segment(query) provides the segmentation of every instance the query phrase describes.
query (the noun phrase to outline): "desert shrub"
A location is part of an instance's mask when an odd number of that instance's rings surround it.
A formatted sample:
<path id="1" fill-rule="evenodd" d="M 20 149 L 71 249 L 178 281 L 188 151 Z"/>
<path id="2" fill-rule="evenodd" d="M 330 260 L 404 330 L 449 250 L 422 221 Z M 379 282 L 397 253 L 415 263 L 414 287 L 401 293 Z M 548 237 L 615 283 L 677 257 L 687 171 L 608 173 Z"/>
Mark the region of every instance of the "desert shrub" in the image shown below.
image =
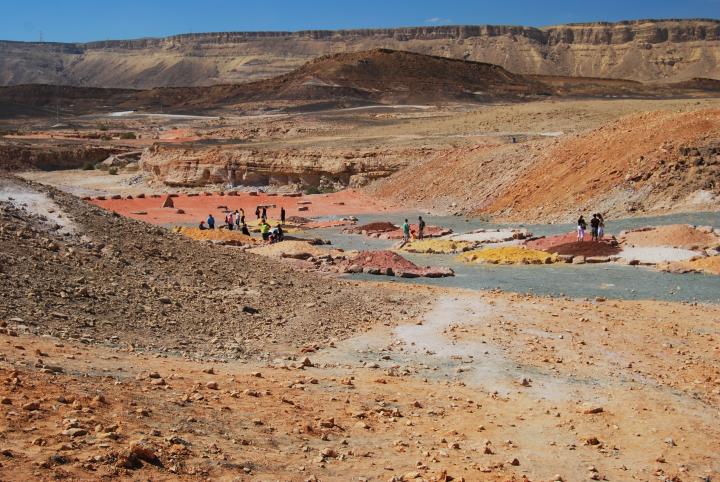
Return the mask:
<path id="1" fill-rule="evenodd" d="M 112 167 L 108 170 L 108 174 L 113 175 L 117 175 L 118 173 L 118 171 L 117 167 Z"/>
<path id="2" fill-rule="evenodd" d="M 135 133 L 133 132 L 124 132 L 119 135 L 120 140 L 121 139 L 135 139 L 137 138 Z"/>
<path id="3" fill-rule="evenodd" d="M 318 187 L 314 186 L 309 186 L 305 188 L 304 193 L 307 195 L 316 194 L 320 194 L 321 192 Z"/>
<path id="4" fill-rule="evenodd" d="M 95 169 L 95 166 L 93 162 L 91 161 L 87 161 L 83 164 L 82 169 L 82 170 L 86 170 L 86 171 Z"/>
<path id="5" fill-rule="evenodd" d="M 104 125 L 101 125 L 97 128 L 101 131 L 106 131 L 108 130 L 108 126 Z"/>

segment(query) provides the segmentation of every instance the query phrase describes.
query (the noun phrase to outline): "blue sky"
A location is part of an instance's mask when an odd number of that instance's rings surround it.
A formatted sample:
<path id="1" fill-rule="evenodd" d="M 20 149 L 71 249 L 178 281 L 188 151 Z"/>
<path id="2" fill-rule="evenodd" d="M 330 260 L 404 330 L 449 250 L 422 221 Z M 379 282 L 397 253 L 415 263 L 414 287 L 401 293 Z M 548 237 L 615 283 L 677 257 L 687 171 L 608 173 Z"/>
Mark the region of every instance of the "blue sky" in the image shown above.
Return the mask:
<path id="1" fill-rule="evenodd" d="M 542 26 L 573 22 L 604 21 L 645 18 L 720 18 L 720 0 L 556 0 L 412 0 L 361 0 L 357 1 L 329 0 L 306 1 L 272 0 L 247 1 L 243 0 L 130 0 L 116 1 L 64 0 L 40 1 L 3 0 L 0 4 L 0 39 L 30 41 L 83 41 L 136 38 L 194 32 L 258 30 L 289 30 L 387 27 L 455 24 L 500 24 Z"/>

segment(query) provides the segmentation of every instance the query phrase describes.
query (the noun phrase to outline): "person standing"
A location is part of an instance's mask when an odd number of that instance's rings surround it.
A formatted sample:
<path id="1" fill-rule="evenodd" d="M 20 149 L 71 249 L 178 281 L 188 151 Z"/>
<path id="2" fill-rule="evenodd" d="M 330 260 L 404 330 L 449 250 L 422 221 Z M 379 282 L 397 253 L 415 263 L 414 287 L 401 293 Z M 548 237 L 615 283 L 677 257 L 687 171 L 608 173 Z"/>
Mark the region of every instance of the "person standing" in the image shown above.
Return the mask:
<path id="1" fill-rule="evenodd" d="M 582 215 L 578 218 L 577 225 L 577 241 L 580 242 L 584 241 L 585 231 L 587 227 L 587 224 Z"/>
<path id="2" fill-rule="evenodd" d="M 424 231 L 426 224 L 421 215 L 418 218 L 418 239 L 422 240 L 424 236 Z"/>
<path id="3" fill-rule="evenodd" d="M 240 228 L 240 214 L 238 210 L 236 209 L 234 213 L 234 223 L 237 230 L 241 229 Z"/>
<path id="4" fill-rule="evenodd" d="M 256 219 L 260 220 L 260 207 L 258 206 L 257 205 L 255 211 Z"/>
<path id="5" fill-rule="evenodd" d="M 406 218 L 402 226 L 403 238 L 403 239 L 406 244 L 409 240 L 410 236 L 410 226 L 407 219 Z"/>
<path id="6" fill-rule="evenodd" d="M 211 215 L 213 214 L 209 214 L 207 220 L 208 229 L 214 229 L 215 227 L 215 221 L 213 216 Z"/>
<path id="7" fill-rule="evenodd" d="M 281 224 L 285 225 L 286 212 L 284 208 L 285 207 L 281 207 L 280 214 L 280 218 Z"/>
<path id="8" fill-rule="evenodd" d="M 593 214 L 593 216 L 590 223 L 591 227 L 591 237 L 592 241 L 598 241 L 598 237 L 599 221 L 597 214 Z"/>
<path id="9" fill-rule="evenodd" d="M 263 219 L 261 223 L 260 228 L 261 235 L 263 240 L 268 240 L 269 237 L 270 225 Z"/>
<path id="10" fill-rule="evenodd" d="M 604 236 L 604 231 L 605 225 L 603 215 L 600 213 L 598 213 L 599 225 L 598 232 L 598 236 L 599 240 L 602 240 Z"/>
<path id="11" fill-rule="evenodd" d="M 261 220 L 262 218 L 263 222 L 267 221 L 267 208 L 268 207 L 264 206 L 262 208 Z"/>

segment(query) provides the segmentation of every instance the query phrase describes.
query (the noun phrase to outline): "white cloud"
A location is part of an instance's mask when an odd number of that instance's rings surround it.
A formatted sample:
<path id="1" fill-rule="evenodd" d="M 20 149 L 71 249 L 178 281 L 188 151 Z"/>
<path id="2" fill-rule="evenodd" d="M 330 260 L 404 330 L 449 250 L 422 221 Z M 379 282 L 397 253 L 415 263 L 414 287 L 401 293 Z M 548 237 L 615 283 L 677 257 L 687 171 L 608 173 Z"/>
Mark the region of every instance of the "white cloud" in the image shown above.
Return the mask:
<path id="1" fill-rule="evenodd" d="M 437 17 L 433 17 L 431 18 L 425 19 L 426 24 L 427 23 L 449 23 L 452 21 L 451 20 L 447 18 Z"/>

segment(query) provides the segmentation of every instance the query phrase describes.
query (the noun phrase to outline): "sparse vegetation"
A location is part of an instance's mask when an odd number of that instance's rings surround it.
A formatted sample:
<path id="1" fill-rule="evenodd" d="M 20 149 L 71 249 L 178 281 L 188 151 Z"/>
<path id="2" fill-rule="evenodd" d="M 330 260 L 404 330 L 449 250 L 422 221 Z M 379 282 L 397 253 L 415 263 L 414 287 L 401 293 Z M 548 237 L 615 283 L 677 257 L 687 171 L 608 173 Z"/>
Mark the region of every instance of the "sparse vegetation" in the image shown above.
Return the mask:
<path id="1" fill-rule="evenodd" d="M 133 132 L 124 132 L 119 135 L 119 138 L 125 140 L 132 139 L 136 139 L 137 137 L 135 133 Z"/>
<path id="2" fill-rule="evenodd" d="M 82 169 L 87 171 L 96 169 L 95 168 L 95 164 L 94 163 L 90 161 L 87 161 L 83 164 Z"/>
<path id="3" fill-rule="evenodd" d="M 118 173 L 118 168 L 116 167 L 112 167 L 108 170 L 108 174 L 113 175 L 117 175 Z"/>
<path id="4" fill-rule="evenodd" d="M 317 186 L 309 186 L 304 189 L 304 193 L 307 195 L 318 194 L 322 193 L 321 192 Z"/>

